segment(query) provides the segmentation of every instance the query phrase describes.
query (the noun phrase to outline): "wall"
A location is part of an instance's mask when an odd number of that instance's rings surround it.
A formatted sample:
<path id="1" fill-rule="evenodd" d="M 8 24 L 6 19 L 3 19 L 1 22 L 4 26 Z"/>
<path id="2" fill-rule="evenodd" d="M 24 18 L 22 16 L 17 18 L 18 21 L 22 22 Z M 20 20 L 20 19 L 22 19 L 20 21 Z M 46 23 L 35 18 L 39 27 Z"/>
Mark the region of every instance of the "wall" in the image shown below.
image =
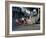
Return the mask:
<path id="1" fill-rule="evenodd" d="M 5 38 L 4 36 L 5 36 L 5 0 L 0 0 L 0 38 Z M 40 36 L 26 36 L 26 37 L 16 37 L 16 38 L 46 38 L 46 33 L 45 33 L 45 35 L 40 35 Z M 46 0 L 16 0 L 16 1 L 26 1 L 26 2 L 40 2 L 40 3 L 46 3 Z M 46 16 L 46 11 L 45 11 L 45 16 Z M 46 32 L 46 28 L 45 28 L 45 32 Z M 15 1 L 15 0 L 12 0 L 12 1 Z M 45 7 L 45 10 L 46 10 L 46 7 Z M 11 1 L 11 0 L 8 1 Z M 46 4 L 45 5 L 46 6 Z M 46 17 L 45 18 L 46 19 Z M 46 20 L 45 21 L 46 22 Z M 6 0 L 7 1 L 7 0 Z M 46 25 L 46 24 L 45 25 Z M 46 26 L 45 26 L 46 27 Z M 12 38 L 13 38 L 13 37 Z M 15 37 L 14 38 L 15 38 Z"/>

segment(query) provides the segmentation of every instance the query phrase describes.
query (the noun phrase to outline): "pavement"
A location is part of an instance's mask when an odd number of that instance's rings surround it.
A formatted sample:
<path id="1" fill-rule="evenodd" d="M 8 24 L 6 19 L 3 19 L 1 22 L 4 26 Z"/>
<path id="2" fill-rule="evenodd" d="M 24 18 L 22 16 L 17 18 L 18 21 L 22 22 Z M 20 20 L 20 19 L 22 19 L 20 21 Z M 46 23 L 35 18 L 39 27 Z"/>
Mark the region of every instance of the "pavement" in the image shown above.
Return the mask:
<path id="1" fill-rule="evenodd" d="M 40 30 L 40 24 L 24 24 L 26 25 L 21 25 L 15 26 L 15 24 L 13 28 L 12 26 L 12 31 L 18 31 L 29 30 Z"/>

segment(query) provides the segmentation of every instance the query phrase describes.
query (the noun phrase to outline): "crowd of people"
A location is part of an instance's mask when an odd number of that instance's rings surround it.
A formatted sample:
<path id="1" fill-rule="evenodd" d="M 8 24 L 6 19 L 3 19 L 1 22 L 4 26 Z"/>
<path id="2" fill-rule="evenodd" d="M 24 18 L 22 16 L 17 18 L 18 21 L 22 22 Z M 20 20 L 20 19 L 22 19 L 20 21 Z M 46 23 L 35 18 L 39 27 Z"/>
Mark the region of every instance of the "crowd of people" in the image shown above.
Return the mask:
<path id="1" fill-rule="evenodd" d="M 14 7 L 13 13 L 13 17 L 17 19 L 14 20 L 16 21 L 16 25 L 27 24 L 39 23 L 41 22 L 39 22 L 40 20 L 39 14 L 38 14 L 36 9 L 33 9 L 33 11 L 30 11 L 27 9 L 16 7 L 15 9 Z M 38 18 L 38 19 L 37 20 L 37 18 Z"/>

